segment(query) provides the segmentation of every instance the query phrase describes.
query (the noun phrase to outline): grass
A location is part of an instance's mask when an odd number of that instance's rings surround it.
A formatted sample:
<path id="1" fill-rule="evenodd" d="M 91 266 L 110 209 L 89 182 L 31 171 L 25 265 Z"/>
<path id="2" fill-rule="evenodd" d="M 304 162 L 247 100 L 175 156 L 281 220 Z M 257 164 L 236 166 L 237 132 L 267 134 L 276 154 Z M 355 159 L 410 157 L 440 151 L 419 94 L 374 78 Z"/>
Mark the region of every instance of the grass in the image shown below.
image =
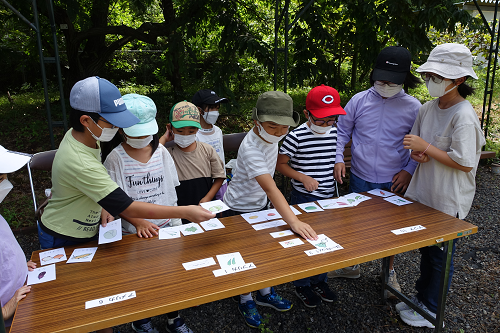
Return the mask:
<path id="1" fill-rule="evenodd" d="M 5 94 L 0 97 L 0 144 L 5 148 L 33 154 L 51 149 L 43 91 L 42 87 L 34 87 L 24 86 L 18 91 L 11 91 L 12 103 Z M 9 175 L 9 180 L 14 184 L 14 188 L 1 204 L 0 213 L 15 228 L 35 225 L 34 213 L 27 169 L 23 168 L 18 171 Z M 251 114 L 257 100 L 259 93 L 245 92 L 245 94 L 237 97 L 229 110 L 223 111 L 218 123 L 224 133 L 231 133 L 247 131 L 252 127 Z M 167 122 L 170 109 L 176 102 L 172 96 L 165 92 L 167 87 L 138 85 L 130 82 L 120 82 L 118 86 L 122 94 L 133 93 L 145 94 L 152 98 L 156 103 L 158 111 L 157 117 L 161 132 Z M 500 150 L 500 98 L 495 97 L 492 104 L 486 149 L 497 152 L 497 157 Z M 473 81 L 476 91 L 469 99 L 481 120 L 485 75 L 484 71 L 478 70 L 479 80 Z M 302 111 L 305 107 L 305 102 L 307 94 L 312 87 L 288 89 L 289 94 L 294 101 L 294 109 L 301 115 L 302 123 L 305 119 Z M 45 172 L 35 172 L 34 176 L 37 200 L 40 204 L 45 198 L 44 189 L 51 187 L 50 173 Z M 53 118 L 55 120 L 61 120 L 62 116 L 57 89 L 52 88 L 49 93 Z M 423 103 L 432 99 L 423 84 L 417 88 L 410 90 L 410 94 L 418 99 Z M 57 147 L 64 134 L 64 129 L 57 126 L 54 130 L 55 142 Z M 340 91 L 341 103 L 344 107 L 352 95 Z M 499 91 L 495 90 L 494 96 L 499 96 Z M 189 91 L 196 90 L 194 86 Z M 66 108 L 69 110 L 68 100 Z"/>

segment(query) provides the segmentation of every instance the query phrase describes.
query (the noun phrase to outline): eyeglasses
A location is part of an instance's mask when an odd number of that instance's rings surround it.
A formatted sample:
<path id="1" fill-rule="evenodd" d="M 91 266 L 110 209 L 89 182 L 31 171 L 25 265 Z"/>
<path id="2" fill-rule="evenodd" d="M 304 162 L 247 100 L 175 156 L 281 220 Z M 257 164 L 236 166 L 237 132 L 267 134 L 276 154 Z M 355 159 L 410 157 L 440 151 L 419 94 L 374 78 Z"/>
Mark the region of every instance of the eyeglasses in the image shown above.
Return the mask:
<path id="1" fill-rule="evenodd" d="M 314 123 L 319 126 L 321 126 L 325 124 L 325 123 L 329 126 L 333 126 L 338 120 L 338 115 L 333 116 L 327 118 L 331 118 L 333 117 L 335 119 L 327 120 L 321 120 L 316 118 L 308 111 L 309 116 Z"/>
<path id="2" fill-rule="evenodd" d="M 101 121 L 106 123 L 112 125 L 111 129 L 113 129 L 117 127 L 117 126 L 114 125 L 109 122 L 102 117 L 100 117 L 99 120 L 101 120 Z M 96 124 L 97 126 L 97 123 Z"/>
<path id="3" fill-rule="evenodd" d="M 375 81 L 375 84 L 379 86 L 388 85 L 386 86 L 393 87 L 398 87 L 399 85 L 395 83 L 393 83 L 389 81 Z"/>
<path id="4" fill-rule="evenodd" d="M 421 73 L 421 77 L 424 81 L 428 82 L 431 78 L 434 83 L 439 84 L 444 80 L 444 78 L 440 76 L 428 73 Z"/>

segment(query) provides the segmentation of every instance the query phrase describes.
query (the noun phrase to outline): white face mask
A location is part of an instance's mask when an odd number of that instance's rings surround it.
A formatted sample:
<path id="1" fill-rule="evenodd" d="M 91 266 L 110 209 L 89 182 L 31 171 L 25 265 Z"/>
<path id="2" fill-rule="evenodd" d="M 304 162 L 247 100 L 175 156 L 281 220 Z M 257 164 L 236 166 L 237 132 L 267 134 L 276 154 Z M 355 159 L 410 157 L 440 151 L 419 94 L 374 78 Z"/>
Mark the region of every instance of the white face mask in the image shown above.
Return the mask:
<path id="1" fill-rule="evenodd" d="M 441 97 L 458 87 L 456 85 L 453 87 L 446 91 L 446 86 L 448 86 L 450 81 L 448 80 L 444 80 L 440 83 L 438 84 L 436 83 L 431 79 L 425 82 L 429 93 L 431 97 Z"/>
<path id="2" fill-rule="evenodd" d="M 309 126 L 314 135 L 326 135 L 330 133 L 332 129 L 332 126 L 328 126 L 324 127 L 314 124 L 310 118 L 309 119 Z"/>
<path id="3" fill-rule="evenodd" d="M 136 138 L 126 137 L 126 140 L 127 144 L 133 148 L 137 149 L 141 149 L 144 148 L 149 145 L 152 140 L 153 140 L 153 136 L 151 135 L 150 135 L 145 138 L 139 139 L 140 138 Z"/>
<path id="4" fill-rule="evenodd" d="M 207 123 L 212 125 L 215 124 L 219 116 L 219 111 L 213 110 L 215 111 L 208 111 L 204 112 L 203 116 L 202 116 L 203 118 Z"/>
<path id="5" fill-rule="evenodd" d="M 395 87 L 390 87 L 389 85 L 385 84 L 380 85 L 378 84 L 374 84 L 374 87 L 375 89 L 382 97 L 389 98 L 395 95 L 400 92 L 402 88 L 402 84 Z"/>
<path id="6" fill-rule="evenodd" d="M 102 128 L 91 118 L 90 118 L 102 131 L 101 135 L 98 137 L 93 134 L 91 130 L 87 127 L 93 138 L 99 141 L 103 142 L 107 142 L 111 141 L 118 131 L 119 129 L 118 127 L 112 128 Z"/>
<path id="7" fill-rule="evenodd" d="M 267 132 L 263 127 L 262 124 L 258 123 L 257 126 L 260 137 L 264 140 L 272 144 L 277 143 L 285 137 L 288 133 L 288 129 L 287 131 L 284 135 L 278 136 L 272 135 L 268 133 Z"/>
<path id="8" fill-rule="evenodd" d="M 196 141 L 196 134 L 188 135 L 186 135 L 174 134 L 174 141 L 179 147 L 184 148 L 188 147 L 189 146 Z"/>
<path id="9" fill-rule="evenodd" d="M 0 204 L 12 189 L 13 187 L 12 183 L 6 179 L 4 179 L 4 180 L 0 182 Z"/>

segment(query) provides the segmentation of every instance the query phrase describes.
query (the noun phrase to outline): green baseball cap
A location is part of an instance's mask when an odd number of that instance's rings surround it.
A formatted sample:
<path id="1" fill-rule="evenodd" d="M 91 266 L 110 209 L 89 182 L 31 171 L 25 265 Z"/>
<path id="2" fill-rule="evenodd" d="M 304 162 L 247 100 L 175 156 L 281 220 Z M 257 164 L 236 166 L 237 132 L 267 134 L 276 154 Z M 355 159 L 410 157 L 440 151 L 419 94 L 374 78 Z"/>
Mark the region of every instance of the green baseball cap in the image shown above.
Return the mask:
<path id="1" fill-rule="evenodd" d="M 183 101 L 176 104 L 171 108 L 170 113 L 170 119 L 171 123 L 174 128 L 191 127 L 196 127 L 199 129 L 201 128 L 200 121 L 200 114 L 196 106 L 188 101 Z"/>
<path id="2" fill-rule="evenodd" d="M 297 126 L 300 120 L 299 114 L 293 110 L 293 100 L 288 94 L 278 91 L 269 91 L 259 95 L 255 108 L 253 108 L 252 119 L 262 122 L 270 121 L 280 125 Z"/>

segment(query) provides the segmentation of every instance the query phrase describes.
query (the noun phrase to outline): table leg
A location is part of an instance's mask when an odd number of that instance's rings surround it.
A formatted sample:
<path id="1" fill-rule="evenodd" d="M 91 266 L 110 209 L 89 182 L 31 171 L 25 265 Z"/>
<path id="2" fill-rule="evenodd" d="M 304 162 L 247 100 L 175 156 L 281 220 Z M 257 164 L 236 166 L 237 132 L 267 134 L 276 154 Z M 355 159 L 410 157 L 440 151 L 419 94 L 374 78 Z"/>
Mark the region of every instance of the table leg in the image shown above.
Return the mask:
<path id="1" fill-rule="evenodd" d="M 385 257 L 383 258 L 382 259 L 382 264 L 381 281 L 382 285 L 381 292 L 381 303 L 383 306 L 386 302 L 387 295 L 387 291 L 386 287 L 388 282 L 389 272 L 389 257 Z"/>
<path id="2" fill-rule="evenodd" d="M 447 295 L 448 283 L 451 261 L 452 257 L 453 245 L 453 240 L 444 242 L 442 268 L 440 286 L 439 296 L 436 315 L 435 332 L 438 333 L 442 331 L 443 325 L 445 305 Z"/>

